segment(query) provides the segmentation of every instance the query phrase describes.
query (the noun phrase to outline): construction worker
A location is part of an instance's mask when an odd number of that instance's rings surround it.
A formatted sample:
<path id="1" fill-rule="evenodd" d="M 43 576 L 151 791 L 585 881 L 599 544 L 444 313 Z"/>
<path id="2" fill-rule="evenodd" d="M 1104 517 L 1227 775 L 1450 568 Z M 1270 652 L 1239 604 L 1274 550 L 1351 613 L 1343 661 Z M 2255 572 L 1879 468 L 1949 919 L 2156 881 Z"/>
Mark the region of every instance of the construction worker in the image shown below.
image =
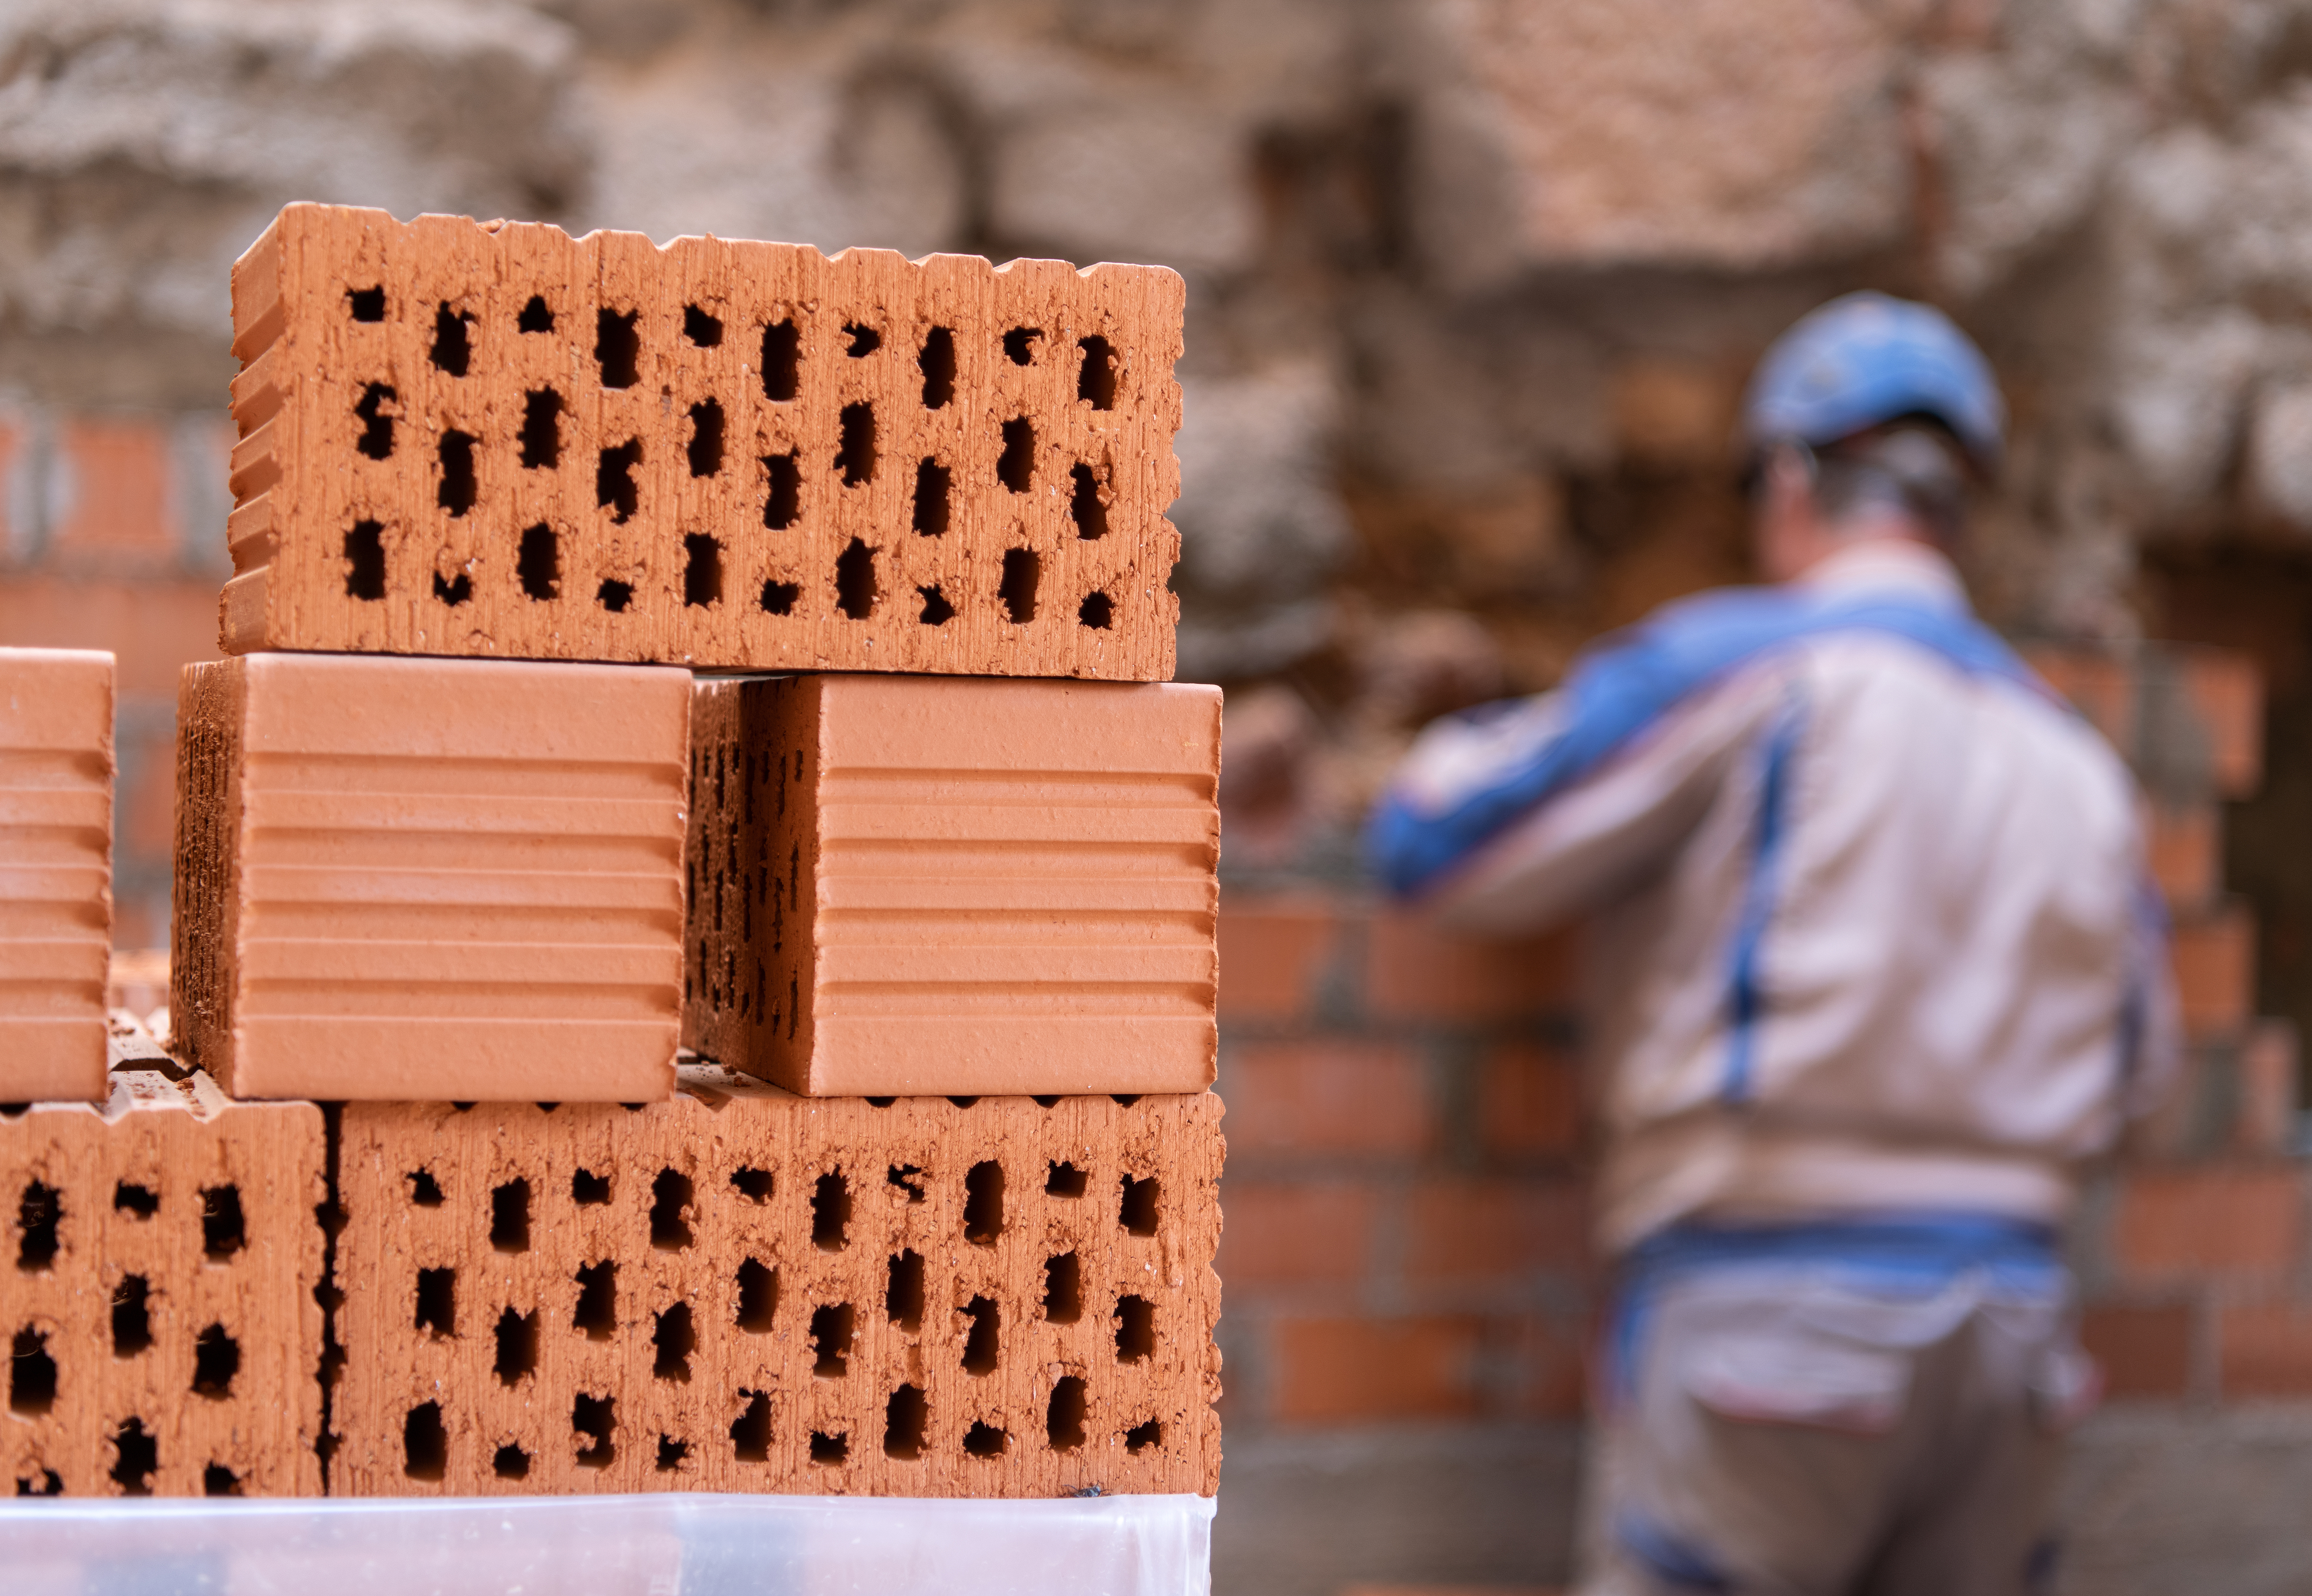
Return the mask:
<path id="1" fill-rule="evenodd" d="M 1598 1108 L 1605 1132 L 1598 1221 L 1620 1282 L 1598 1360 L 1600 1435 L 1589 1507 L 1592 1591 L 1999 1596 L 2040 1587 L 2054 1563 L 2045 1515 L 2061 1435 L 2097 1398 L 2059 1246 L 2081 1166 L 2159 1094 L 2177 1053 L 2161 920 L 2148 888 L 2136 789 L 2115 753 L 1972 614 L 1951 560 L 1972 484 L 1997 467 L 2004 410 L 1982 354 L 1937 310 L 1861 292 L 1810 313 L 1766 354 L 1745 403 L 1756 560 L 1773 586 L 1701 594 L 1590 650 L 1559 690 L 1439 722 L 1422 735 L 1379 807 L 1368 840 L 1387 885 L 1465 929 L 1518 935 L 1588 913 Z"/>

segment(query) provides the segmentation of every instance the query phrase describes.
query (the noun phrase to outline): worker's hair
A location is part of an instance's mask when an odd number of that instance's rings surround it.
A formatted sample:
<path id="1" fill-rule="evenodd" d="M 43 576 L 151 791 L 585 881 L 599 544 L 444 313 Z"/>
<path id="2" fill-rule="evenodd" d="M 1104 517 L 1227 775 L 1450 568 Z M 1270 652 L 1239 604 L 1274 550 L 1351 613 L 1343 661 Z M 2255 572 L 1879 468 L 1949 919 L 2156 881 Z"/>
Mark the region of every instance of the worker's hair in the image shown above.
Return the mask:
<path id="1" fill-rule="evenodd" d="M 1916 520 L 1940 543 L 1954 544 L 1963 531 L 1970 491 L 1970 475 L 1949 431 L 1931 420 L 1907 418 L 1815 450 L 1814 494 L 1818 512 L 1835 527 L 1878 506 L 1896 510 Z"/>

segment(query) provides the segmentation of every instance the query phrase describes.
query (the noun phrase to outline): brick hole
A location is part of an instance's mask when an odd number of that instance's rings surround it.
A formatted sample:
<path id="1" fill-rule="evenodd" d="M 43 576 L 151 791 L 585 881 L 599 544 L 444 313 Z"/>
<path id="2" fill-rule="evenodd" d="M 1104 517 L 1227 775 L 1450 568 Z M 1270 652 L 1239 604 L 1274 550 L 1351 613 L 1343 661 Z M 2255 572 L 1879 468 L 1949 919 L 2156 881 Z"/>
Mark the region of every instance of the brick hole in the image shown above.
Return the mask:
<path id="1" fill-rule="evenodd" d="M 966 1435 L 963 1444 L 966 1453 L 975 1458 L 988 1459 L 1001 1457 L 1008 1448 L 1009 1440 L 1008 1432 L 995 1427 L 983 1421 L 975 1421 Z"/>
<path id="2" fill-rule="evenodd" d="M 767 485 L 763 524 L 771 530 L 784 530 L 793 526 L 800 517 L 801 475 L 797 452 L 791 450 L 784 454 L 763 457 Z"/>
<path id="3" fill-rule="evenodd" d="M 573 1329 L 582 1330 L 590 1340 L 608 1340 L 616 1330 L 616 1283 L 617 1267 L 615 1261 L 607 1260 L 580 1268 L 575 1278 L 581 1289 L 574 1313 Z"/>
<path id="4" fill-rule="evenodd" d="M 705 533 L 685 534 L 684 600 L 687 607 L 706 607 L 720 602 L 722 591 L 722 548 L 718 540 Z"/>
<path id="5" fill-rule="evenodd" d="M 1076 1199 L 1084 1195 L 1088 1185 L 1088 1174 L 1083 1169 L 1071 1163 L 1054 1161 L 1049 1164 L 1045 1190 L 1048 1195 L 1067 1199 Z"/>
<path id="6" fill-rule="evenodd" d="M 691 1377 L 690 1356 L 696 1348 L 697 1339 L 688 1304 L 678 1303 L 657 1313 L 652 1340 L 655 1352 L 652 1373 L 655 1378 L 687 1383 Z"/>
<path id="7" fill-rule="evenodd" d="M 792 401 L 799 391 L 800 332 L 793 318 L 765 326 L 760 365 L 765 397 L 775 402 Z"/>
<path id="8" fill-rule="evenodd" d="M 1136 1454 L 1152 1446 L 1161 1445 L 1162 1427 L 1160 1420 L 1152 1417 L 1127 1430 L 1125 1435 L 1125 1443 L 1127 1452 Z"/>
<path id="9" fill-rule="evenodd" d="M 1055 1384 L 1047 1408 L 1047 1425 L 1048 1443 L 1055 1452 L 1068 1452 L 1082 1447 L 1086 1438 L 1087 1384 L 1081 1376 L 1064 1376 Z"/>
<path id="10" fill-rule="evenodd" d="M 1072 495 L 1072 515 L 1080 539 L 1090 540 L 1103 537 L 1108 530 L 1107 506 L 1104 484 L 1090 466 L 1079 462 L 1071 467 Z"/>
<path id="11" fill-rule="evenodd" d="M 561 444 L 559 422 L 565 405 L 560 394 L 550 388 L 528 391 L 525 396 L 523 418 L 519 435 L 520 464 L 528 469 L 552 469 L 558 466 Z"/>
<path id="12" fill-rule="evenodd" d="M 779 1272 L 751 1257 L 742 1260 L 736 1276 L 738 1294 L 736 1322 L 739 1329 L 749 1334 L 767 1334 L 773 1327 L 779 1293 Z"/>
<path id="13" fill-rule="evenodd" d="M 912 1384 L 902 1384 L 894 1391 L 887 1404 L 883 1450 L 886 1456 L 904 1461 L 920 1459 L 925 1443 L 929 1417 L 927 1397 L 921 1387 Z"/>
<path id="14" fill-rule="evenodd" d="M 472 586 L 470 575 L 462 571 L 453 579 L 448 579 L 437 571 L 433 578 L 433 590 L 436 599 L 451 607 L 461 605 L 471 597 Z"/>
<path id="15" fill-rule="evenodd" d="M 861 485 L 873 481 L 877 462 L 877 445 L 875 420 L 871 406 L 863 400 L 844 406 L 839 415 L 840 444 L 833 466 L 841 475 L 845 486 Z"/>
<path id="16" fill-rule="evenodd" d="M 522 590 L 532 601 L 547 601 L 559 597 L 559 571 L 558 536 L 550 526 L 539 522 L 522 530 L 517 552 L 516 573 Z"/>
<path id="17" fill-rule="evenodd" d="M 510 1305 L 504 1310 L 494 1329 L 495 1352 L 493 1370 L 503 1384 L 511 1388 L 536 1371 L 539 1357 L 538 1312 L 520 1314 Z"/>
<path id="18" fill-rule="evenodd" d="M 952 1104 L 959 1109 L 968 1109 L 976 1105 L 979 1098 L 975 1095 L 950 1095 L 948 1099 Z"/>
<path id="19" fill-rule="evenodd" d="M 1072 1251 L 1047 1259 L 1045 1270 L 1046 1281 L 1044 1313 L 1047 1322 L 1062 1324 L 1079 1322 L 1082 1311 L 1082 1274 L 1081 1258 Z"/>
<path id="20" fill-rule="evenodd" d="M 1024 367 L 1032 363 L 1036 353 L 1036 345 L 1045 336 L 1041 328 L 1017 327 L 1003 333 L 1002 342 L 1004 352 L 1013 364 Z"/>
<path id="21" fill-rule="evenodd" d="M 662 1433 L 659 1437 L 655 1466 L 658 1472 L 674 1472 L 680 1469 L 687 1458 L 690 1449 L 689 1443 Z"/>
<path id="22" fill-rule="evenodd" d="M 957 371 L 957 362 L 954 333 L 947 327 L 933 327 L 928 331 L 917 362 L 923 376 L 922 402 L 926 410 L 943 409 L 953 398 Z"/>
<path id="23" fill-rule="evenodd" d="M 887 1185 L 904 1192 L 908 1204 L 918 1204 L 926 1200 L 926 1183 L 922 1167 L 912 1164 L 893 1164 L 887 1170 Z M 885 1099 L 886 1106 L 892 1100 Z"/>
<path id="24" fill-rule="evenodd" d="M 541 295 L 533 294 L 528 301 L 517 318 L 518 331 L 526 334 L 552 332 L 555 323 L 554 315 Z"/>
<path id="25" fill-rule="evenodd" d="M 1040 559 L 1031 549 L 1017 548 L 1004 553 L 999 594 L 1012 622 L 1016 624 L 1024 624 L 1033 621 L 1036 612 L 1036 602 L 1040 573 Z"/>
<path id="26" fill-rule="evenodd" d="M 406 1417 L 404 1429 L 405 1476 L 424 1481 L 441 1481 L 446 1474 L 447 1437 L 439 1401 L 429 1401 L 413 1408 Z"/>
<path id="27" fill-rule="evenodd" d="M 876 352 L 880 347 L 881 335 L 877 328 L 860 323 L 847 323 L 843 330 L 849 342 L 845 353 L 850 358 L 863 358 Z"/>
<path id="28" fill-rule="evenodd" d="M 1129 1364 L 1143 1362 L 1152 1355 L 1155 1347 L 1154 1304 L 1134 1294 L 1119 1297 L 1117 1309 L 1116 1347 L 1118 1362 Z"/>
<path id="29" fill-rule="evenodd" d="M 998 478 L 1009 491 L 1016 494 L 1029 492 L 1032 483 L 1036 440 L 1032 420 L 1022 416 L 1004 422 L 1002 428 L 1003 448 L 997 465 Z"/>
<path id="30" fill-rule="evenodd" d="M 63 1483 L 60 1476 L 54 1470 L 40 1470 L 38 1478 L 19 1477 L 16 1481 L 15 1495 L 20 1497 L 57 1496 L 62 1494 Z"/>
<path id="31" fill-rule="evenodd" d="M 630 439 L 627 442 L 600 450 L 597 477 L 597 506 L 610 508 L 614 523 L 624 524 L 636 512 L 639 501 L 639 490 L 635 473 L 642 459 L 642 444 L 640 439 Z"/>
<path id="32" fill-rule="evenodd" d="M 110 1301 L 110 1323 L 113 1355 L 117 1357 L 132 1357 L 147 1350 L 153 1344 L 149 1304 L 150 1294 L 148 1279 L 141 1275 L 125 1275 L 114 1290 Z"/>
<path id="33" fill-rule="evenodd" d="M 734 1171 L 730 1177 L 730 1183 L 751 1201 L 758 1205 L 766 1202 L 775 1193 L 775 1178 L 772 1172 L 752 1167 L 745 1167 Z"/>
<path id="34" fill-rule="evenodd" d="M 575 1461 L 579 1467 L 598 1470 L 609 1467 L 615 1459 L 615 1398 L 581 1394 L 574 1400 L 572 1421 L 574 1435 L 588 1437 L 591 1443 L 579 1449 Z"/>
<path id="35" fill-rule="evenodd" d="M 151 1477 L 158 1469 L 157 1437 L 146 1431 L 140 1417 L 131 1417 L 125 1420 L 110 1438 L 116 1451 L 116 1461 L 109 1475 L 121 1488 L 121 1494 L 136 1497 L 153 1495 Z"/>
<path id="36" fill-rule="evenodd" d="M 878 594 L 873 552 L 855 536 L 837 560 L 836 568 L 838 607 L 849 619 L 864 620 L 871 615 Z"/>
<path id="37" fill-rule="evenodd" d="M 363 431 L 355 445 L 358 452 L 370 458 L 381 461 L 389 458 L 393 451 L 395 416 L 384 407 L 398 399 L 396 388 L 382 383 L 371 383 L 365 387 L 362 397 L 354 408 L 354 414 L 363 424 Z"/>
<path id="38" fill-rule="evenodd" d="M 654 1200 L 650 1216 L 652 1246 L 661 1251 L 680 1251 L 692 1245 L 693 1236 L 687 1218 L 695 1195 L 693 1182 L 675 1169 L 662 1169 L 652 1184 Z"/>
<path id="39" fill-rule="evenodd" d="M 247 1236 L 242 1204 L 236 1186 L 229 1184 L 200 1190 L 204 1251 L 209 1261 L 223 1261 L 243 1248 Z"/>
<path id="40" fill-rule="evenodd" d="M 924 601 L 918 618 L 920 624 L 933 626 L 944 625 L 956 613 L 952 605 L 946 598 L 941 587 L 934 585 L 918 588 L 917 592 Z"/>
<path id="41" fill-rule="evenodd" d="M 495 1477 L 502 1479 L 519 1480 L 526 1478 L 530 1468 L 530 1455 L 517 1444 L 506 1443 L 498 1447 L 493 1456 L 493 1472 Z"/>
<path id="42" fill-rule="evenodd" d="M 1004 1176 L 1000 1164 L 991 1159 L 974 1164 L 966 1174 L 965 1238 L 977 1245 L 993 1246 L 1003 1229 Z"/>
<path id="43" fill-rule="evenodd" d="M 810 1338 L 815 1355 L 813 1374 L 818 1378 L 840 1379 L 847 1374 L 847 1361 L 854 1338 L 856 1314 L 850 1304 L 824 1304 L 813 1310 L 810 1323 Z"/>
<path id="44" fill-rule="evenodd" d="M 1030 1100 L 1047 1110 L 1056 1105 L 1061 1099 L 1058 1095 L 1033 1095 Z"/>
<path id="45" fill-rule="evenodd" d="M 13 1120 L 20 1118 L 28 1112 L 31 1104 L 28 1103 L 0 1103 L 0 1119 Z"/>
<path id="46" fill-rule="evenodd" d="M 492 1217 L 490 1238 L 494 1249 L 503 1252 L 522 1252 L 530 1249 L 530 1188 L 527 1178 L 518 1178 L 494 1188 L 491 1199 Z"/>
<path id="47" fill-rule="evenodd" d="M 382 525 L 374 519 L 358 519 L 346 535 L 342 550 L 348 565 L 346 589 L 347 596 L 364 600 L 382 600 L 385 596 L 385 554 L 382 545 Z"/>
<path id="48" fill-rule="evenodd" d="M 57 1390 L 57 1365 L 48 1349 L 48 1334 L 29 1326 L 17 1331 L 13 1339 L 9 1384 L 9 1409 L 15 1414 L 35 1417 L 48 1413 L 53 1404 Z"/>
<path id="49" fill-rule="evenodd" d="M 63 1214 L 60 1191 L 37 1180 L 29 1182 L 19 1203 L 21 1237 L 17 1267 L 20 1271 L 37 1272 L 49 1270 L 59 1248 L 59 1227 Z"/>
<path id="50" fill-rule="evenodd" d="M 549 1115 L 556 1112 L 561 1104 L 556 1102 L 539 1102 L 536 1105 L 541 1113 Z"/>
<path id="51" fill-rule="evenodd" d="M 597 597 L 602 608 L 612 614 L 623 613 L 630 605 L 635 592 L 633 584 L 613 579 L 606 579 L 599 585 Z"/>
<path id="52" fill-rule="evenodd" d="M 790 615 L 800 594 L 799 584 L 769 580 L 764 584 L 759 601 L 762 609 L 766 613 L 777 615 Z"/>
<path id="53" fill-rule="evenodd" d="M 419 1269 L 415 1290 L 414 1326 L 418 1330 L 427 1330 L 439 1338 L 454 1336 L 455 1300 L 455 1269 L 451 1267 Z"/>
<path id="54" fill-rule="evenodd" d="M 408 1173 L 405 1177 L 410 1187 L 410 1200 L 416 1206 L 427 1208 L 439 1208 L 445 1199 L 442 1190 L 429 1170 L 418 1169 Z"/>
<path id="55" fill-rule="evenodd" d="M 986 1296 L 974 1296 L 960 1312 L 969 1321 L 961 1364 L 966 1373 L 977 1376 L 992 1374 L 998 1368 L 1000 1358 L 1000 1306 Z"/>
<path id="56" fill-rule="evenodd" d="M 1111 1099 L 1122 1107 L 1130 1108 L 1140 1101 L 1141 1094 L 1111 1094 Z"/>
<path id="57" fill-rule="evenodd" d="M 609 1203 L 612 1192 L 609 1176 L 598 1175 L 582 1168 L 574 1172 L 572 1186 L 573 1201 L 579 1206 L 591 1206 Z"/>
<path id="58" fill-rule="evenodd" d="M 880 1096 L 870 1096 L 863 1099 L 871 1106 L 880 1109 L 888 1108 L 893 1105 L 897 1098 L 889 1095 Z"/>
<path id="59" fill-rule="evenodd" d="M 223 1400 L 229 1397 L 242 1358 L 237 1339 L 229 1334 L 221 1323 L 213 1323 L 200 1331 L 195 1340 L 195 1371 L 191 1388 L 195 1393 L 209 1400 Z"/>
<path id="60" fill-rule="evenodd" d="M 140 1221 L 149 1219 L 156 1214 L 159 1207 L 159 1197 L 153 1190 L 142 1185 L 124 1182 L 117 1184 L 113 1202 L 116 1211 L 124 1212 Z"/>
<path id="61" fill-rule="evenodd" d="M 1090 402 L 1094 409 L 1106 411 L 1114 409 L 1117 394 L 1116 356 L 1109 341 L 1100 336 L 1093 335 L 1079 339 L 1080 362 L 1077 389 L 1078 398 Z"/>
<path id="62" fill-rule="evenodd" d="M 1098 630 L 1108 630 L 1112 626 L 1114 608 L 1113 601 L 1107 593 L 1095 591 L 1085 597 L 1079 608 L 1079 623 L 1087 628 Z"/>
<path id="63" fill-rule="evenodd" d="M 920 1331 L 925 1302 L 925 1263 L 920 1254 L 909 1248 L 892 1256 L 889 1262 L 885 1304 L 888 1321 L 910 1333 Z"/>
<path id="64" fill-rule="evenodd" d="M 203 1496 L 210 1497 L 236 1497 L 245 1495 L 241 1480 L 236 1472 L 225 1465 L 212 1462 L 205 1467 L 203 1473 Z"/>
<path id="65" fill-rule="evenodd" d="M 718 401 L 710 397 L 690 406 L 688 413 L 693 430 L 687 450 L 691 476 L 695 478 L 711 477 L 720 471 L 723 459 L 725 426 L 723 411 Z"/>
<path id="66" fill-rule="evenodd" d="M 949 530 L 951 519 L 950 499 L 952 475 L 950 468 L 927 457 L 918 463 L 912 510 L 912 528 L 919 536 L 941 536 Z"/>
<path id="67" fill-rule="evenodd" d="M 830 1433 L 813 1431 L 810 1435 L 809 1448 L 810 1464 L 821 1467 L 840 1467 L 847 1461 L 848 1438 L 846 1433 Z"/>
<path id="68" fill-rule="evenodd" d="M 738 1394 L 747 1400 L 745 1407 L 731 1426 L 730 1435 L 737 1461 L 749 1462 L 767 1462 L 771 1438 L 771 1408 L 768 1396 L 765 1392 L 742 1389 Z"/>
<path id="69" fill-rule="evenodd" d="M 374 323 L 382 322 L 385 318 L 386 299 L 383 287 L 380 285 L 365 289 L 349 289 L 347 292 L 351 318 L 357 322 Z"/>
<path id="70" fill-rule="evenodd" d="M 639 379 L 639 353 L 638 310 L 621 313 L 604 307 L 598 310 L 595 356 L 600 367 L 602 388 L 617 389 L 633 387 Z"/>
<path id="71" fill-rule="evenodd" d="M 471 1101 L 460 1102 L 452 1101 L 450 1105 L 453 1112 L 462 1114 L 470 1112 L 475 1105 L 475 1102 Z"/>
<path id="72" fill-rule="evenodd" d="M 719 346 L 722 339 L 723 327 L 721 319 L 694 303 L 684 307 L 684 336 L 694 346 L 709 348 Z"/>
<path id="73" fill-rule="evenodd" d="M 471 510 L 478 498 L 474 451 L 477 439 L 472 434 L 452 428 L 442 433 L 438 451 L 441 478 L 437 492 L 437 503 L 453 518 L 461 518 Z"/>
<path id="74" fill-rule="evenodd" d="M 462 379 L 468 374 L 471 358 L 470 327 L 475 318 L 470 311 L 455 311 L 446 301 L 440 304 L 434 327 L 434 341 L 430 353 L 431 364 L 452 377 Z"/>
<path id="75" fill-rule="evenodd" d="M 1155 1176 L 1140 1179 L 1126 1175 L 1122 1178 L 1122 1187 L 1119 1222 L 1130 1234 L 1152 1237 L 1157 1232 L 1161 1186 Z"/>

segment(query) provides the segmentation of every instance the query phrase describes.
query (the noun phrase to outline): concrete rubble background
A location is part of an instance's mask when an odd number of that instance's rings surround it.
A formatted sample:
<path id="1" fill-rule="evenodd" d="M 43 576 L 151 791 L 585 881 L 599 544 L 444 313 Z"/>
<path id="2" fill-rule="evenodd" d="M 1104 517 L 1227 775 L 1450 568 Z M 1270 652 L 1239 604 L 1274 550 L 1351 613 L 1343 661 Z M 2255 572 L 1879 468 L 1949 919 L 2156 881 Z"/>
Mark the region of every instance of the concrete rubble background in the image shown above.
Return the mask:
<path id="1" fill-rule="evenodd" d="M 1941 301 L 1985 343 L 2016 410 L 2012 460 L 1984 516 L 1970 575 L 1986 613 L 2017 636 L 2118 645 L 2148 636 L 2250 646 L 2273 693 L 2266 794 L 2232 815 L 2229 875 L 2264 923 L 2261 1011 L 2312 1022 L 2312 859 L 2290 810 L 2312 779 L 2312 4 L 2255 0 L 15 0 L 0 17 L 0 396 L 6 399 L 6 544 L 0 636 L 48 642 L 75 602 L 100 605 L 152 658 L 124 658 L 123 939 L 157 946 L 166 893 L 168 704 L 177 660 L 207 655 L 222 539 L 228 264 L 282 202 L 302 198 L 639 230 L 1175 265 L 1189 283 L 1180 675 L 1230 685 L 1229 874 L 1238 885 L 1354 879 L 1349 837 L 1365 798 L 1414 727 L 1441 711 L 1553 682 L 1581 642 L 1679 592 L 1745 575 L 1730 427 L 1747 370 L 1776 331 L 1831 292 L 1869 284 Z M 1383 1525 L 1414 1573 L 1421 1546 L 1508 1539 L 1495 1573 L 1547 1576 L 1562 1553 L 1567 1465 L 1562 1431 L 1265 1434 L 1235 1428 L 1218 1550 L 1222 1590 L 1325 1590 L 1326 1542 Z M 2312 1468 L 2312 1426 L 2286 1410 L 2217 1417 L 2160 1409 L 2095 1431 L 2074 1493 L 2104 1566 L 2187 1573 L 2236 1542 L 2273 1480 Z M 98 514 L 141 426 L 167 522 L 110 535 Z M 2305 1578 L 2312 1551 L 2281 1552 L 2256 1590 Z"/>

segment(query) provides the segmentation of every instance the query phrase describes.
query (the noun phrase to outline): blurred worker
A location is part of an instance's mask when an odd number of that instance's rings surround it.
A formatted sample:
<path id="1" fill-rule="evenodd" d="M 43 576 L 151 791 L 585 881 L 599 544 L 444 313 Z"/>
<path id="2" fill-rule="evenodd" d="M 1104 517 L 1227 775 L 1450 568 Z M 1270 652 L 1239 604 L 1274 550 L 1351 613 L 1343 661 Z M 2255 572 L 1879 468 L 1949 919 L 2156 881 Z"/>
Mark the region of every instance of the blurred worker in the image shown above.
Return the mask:
<path id="1" fill-rule="evenodd" d="M 2160 1089 L 2176 1052 L 2162 925 L 2147 885 L 2135 788 L 2115 754 L 1972 615 L 1951 561 L 1973 479 L 1996 468 L 2004 410 L 1981 353 L 1935 310 L 1856 293 L 1801 319 L 1764 359 L 1746 403 L 1757 562 L 1773 585 L 1680 600 L 1587 653 L 1560 690 L 1437 723 L 1419 740 L 1376 814 L 1369 842 L 1388 884 L 1467 929 L 1519 934 L 1590 911 L 1603 1125 L 1599 1225 L 1622 1281 L 1600 1359 L 1601 1463 L 1592 1504 L 1596 1591 L 2004 1596 L 2044 1583 L 2054 1560 L 2044 1516 L 2061 1433 L 2095 1401 L 2096 1373 L 2078 1347 L 2058 1230 L 2075 1205 L 2078 1169 Z"/>

